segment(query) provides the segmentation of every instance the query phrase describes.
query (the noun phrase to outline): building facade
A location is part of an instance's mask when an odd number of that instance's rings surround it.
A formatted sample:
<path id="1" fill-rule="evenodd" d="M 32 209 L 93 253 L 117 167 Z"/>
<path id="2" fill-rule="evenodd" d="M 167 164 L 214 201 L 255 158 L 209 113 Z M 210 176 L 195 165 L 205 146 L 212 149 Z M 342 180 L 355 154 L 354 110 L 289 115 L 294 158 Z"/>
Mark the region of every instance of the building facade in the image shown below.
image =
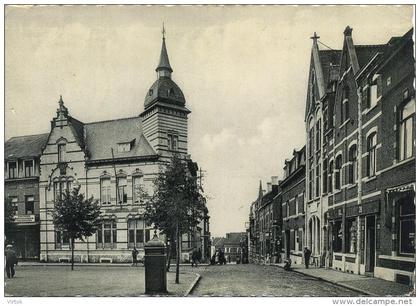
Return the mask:
<path id="1" fill-rule="evenodd" d="M 306 157 L 305 159 L 306 148 L 304 147 L 301 149 L 293 152 L 293 157 L 285 162 L 283 179 L 279 186 L 279 193 L 281 201 L 282 213 L 282 242 L 281 256 L 282 260 L 290 258 L 293 264 L 302 264 L 302 254 L 304 246 L 305 228 L 305 167 Z M 313 230 L 310 226 L 309 230 Z"/>
<path id="2" fill-rule="evenodd" d="M 186 161 L 191 175 L 197 176 L 198 165 L 190 159 L 188 152 L 188 110 L 183 92 L 173 80 L 164 35 L 163 37 L 159 63 L 156 69 L 157 78 L 146 94 L 144 100 L 144 110 L 138 115 L 138 110 L 133 110 L 133 117 L 113 120 L 85 123 L 72 117 L 61 96 L 56 115 L 52 120 L 50 132 L 44 136 L 38 157 L 39 195 L 39 260 L 44 261 L 69 261 L 70 253 L 69 236 L 55 228 L 50 212 L 53 208 L 55 201 L 63 195 L 64 191 L 79 185 L 86 197 L 92 197 L 100 202 L 102 214 L 102 223 L 96 233 L 84 240 L 76 240 L 74 249 L 75 261 L 82 262 L 124 262 L 131 261 L 131 250 L 136 246 L 142 254 L 144 244 L 153 237 L 153 228 L 147 225 L 143 217 L 145 201 L 153 192 L 153 182 L 157 175 L 168 163 L 171 157 L 175 154 Z M 182 237 L 182 253 L 188 253 L 198 248 L 202 248 L 202 254 L 209 254 L 209 218 L 207 215 L 201 224 L 189 234 Z"/>
<path id="3" fill-rule="evenodd" d="M 11 243 L 16 250 L 18 257 L 23 260 L 38 260 L 40 255 L 40 216 L 39 193 L 39 168 L 41 149 L 45 142 L 48 134 L 35 135 L 11 138 L 5 144 L 5 197 L 13 206 L 15 213 L 15 222 L 16 226 L 8 239 L 7 243 Z"/>
<path id="4" fill-rule="evenodd" d="M 416 123 L 415 108 L 415 65 L 413 48 L 412 29 L 400 37 L 392 37 L 387 43 L 371 45 L 354 44 L 352 28 L 346 27 L 343 34 L 343 46 L 341 50 L 319 50 L 319 37 L 314 33 L 310 61 L 305 117 L 306 142 L 303 167 L 304 177 L 295 186 L 300 191 L 292 192 L 287 187 L 296 170 L 290 172 L 294 160 L 286 162 L 284 180 L 280 183 L 276 199 L 280 198 L 282 206 L 281 241 L 282 259 L 289 258 L 299 264 L 300 236 L 295 234 L 296 229 L 303 232 L 302 246 L 307 246 L 312 252 L 311 265 L 324 266 L 347 273 L 368 275 L 408 284 L 413 282 L 415 266 L 415 128 Z M 250 206 L 250 254 L 258 254 L 253 258 L 258 258 L 262 232 L 261 202 L 261 197 Z M 304 193 L 304 229 L 298 221 L 301 213 L 293 200 L 296 194 Z M 289 224 L 290 220 L 297 223 Z"/>

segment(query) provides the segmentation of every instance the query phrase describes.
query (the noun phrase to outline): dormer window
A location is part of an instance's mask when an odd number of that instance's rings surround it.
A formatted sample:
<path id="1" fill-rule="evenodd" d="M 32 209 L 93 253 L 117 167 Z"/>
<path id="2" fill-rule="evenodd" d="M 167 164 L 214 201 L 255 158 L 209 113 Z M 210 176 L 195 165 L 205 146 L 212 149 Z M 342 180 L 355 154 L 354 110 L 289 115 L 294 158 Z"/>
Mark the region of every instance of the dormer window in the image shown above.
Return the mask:
<path id="1" fill-rule="evenodd" d="M 26 160 L 25 159 L 24 164 L 25 177 L 30 177 L 34 176 L 34 161 L 32 160 Z"/>
<path id="2" fill-rule="evenodd" d="M 17 162 L 15 161 L 13 162 L 8 162 L 8 176 L 10 179 L 13 178 L 17 178 Z"/>
<path id="3" fill-rule="evenodd" d="M 168 91 L 169 95 L 174 95 L 175 93 L 173 88 L 170 88 Z"/>
<path id="4" fill-rule="evenodd" d="M 128 152 L 133 148 L 135 140 L 133 140 L 129 142 L 122 142 L 117 144 L 118 146 L 117 150 L 118 150 L 119 153 L 126 152 Z"/>
<path id="5" fill-rule="evenodd" d="M 148 94 L 150 95 L 148 96 L 152 96 L 153 94 L 153 89 L 150 89 Z"/>

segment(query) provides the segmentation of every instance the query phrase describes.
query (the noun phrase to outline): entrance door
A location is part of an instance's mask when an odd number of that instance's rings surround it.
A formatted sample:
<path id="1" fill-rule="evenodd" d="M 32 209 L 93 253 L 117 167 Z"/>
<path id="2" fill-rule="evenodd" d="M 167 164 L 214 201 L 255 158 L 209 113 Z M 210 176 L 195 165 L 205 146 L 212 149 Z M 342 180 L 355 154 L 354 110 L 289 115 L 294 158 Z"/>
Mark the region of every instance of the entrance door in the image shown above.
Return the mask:
<path id="1" fill-rule="evenodd" d="M 366 218 L 366 247 L 365 245 L 366 253 L 366 272 L 372 272 L 374 271 L 375 259 L 375 248 L 376 250 L 375 243 L 375 216 L 369 216 L 367 217 Z"/>
<path id="2" fill-rule="evenodd" d="M 286 258 L 289 258 L 290 256 L 290 230 L 286 230 L 285 233 L 285 244 L 286 254 Z"/>

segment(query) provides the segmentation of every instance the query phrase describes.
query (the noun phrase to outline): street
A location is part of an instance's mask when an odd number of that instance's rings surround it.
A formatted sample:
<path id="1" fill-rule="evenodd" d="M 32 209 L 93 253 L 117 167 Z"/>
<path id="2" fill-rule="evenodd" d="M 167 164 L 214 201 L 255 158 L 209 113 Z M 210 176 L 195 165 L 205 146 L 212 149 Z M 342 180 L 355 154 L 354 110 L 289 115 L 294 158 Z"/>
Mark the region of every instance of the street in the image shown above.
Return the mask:
<path id="1" fill-rule="evenodd" d="M 195 271 L 201 274 L 202 277 L 198 285 L 191 294 L 194 296 L 286 296 L 301 297 L 306 296 L 329 297 L 347 297 L 362 296 L 357 292 L 306 276 L 293 272 L 283 270 L 282 268 L 270 266 L 249 265 L 238 265 L 210 266 L 199 268 Z"/>

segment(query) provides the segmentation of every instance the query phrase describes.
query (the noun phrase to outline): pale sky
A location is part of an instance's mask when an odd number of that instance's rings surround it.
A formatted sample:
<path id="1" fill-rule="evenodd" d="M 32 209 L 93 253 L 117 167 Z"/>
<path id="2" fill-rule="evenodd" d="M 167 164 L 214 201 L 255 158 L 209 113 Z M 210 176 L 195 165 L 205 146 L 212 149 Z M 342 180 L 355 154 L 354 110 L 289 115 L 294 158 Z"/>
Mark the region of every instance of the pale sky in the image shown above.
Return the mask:
<path id="1" fill-rule="evenodd" d="M 196 162 L 205 170 L 204 189 L 209 196 L 210 230 L 214 236 L 224 236 L 226 232 L 243 231 L 249 214 L 249 206 L 257 196 L 259 180 L 265 185 L 273 174 L 281 177 L 284 160 L 290 157 L 294 148 L 301 148 L 304 143 L 304 111 L 310 54 L 312 42 L 309 38 L 315 30 L 323 43 L 334 49 L 342 49 L 344 27 L 351 25 L 355 44 L 373 44 L 386 43 L 390 37 L 402 35 L 412 27 L 413 8 L 409 6 L 187 6 L 179 7 L 148 6 L 10 7 L 6 9 L 5 56 L 5 139 L 15 136 L 48 132 L 61 93 L 70 114 L 83 122 L 89 122 L 135 116 L 143 111 L 144 96 L 156 78 L 155 71 L 160 53 L 162 20 L 165 22 L 167 47 L 175 81 L 183 91 L 191 113 L 189 119 L 189 151 Z"/>

